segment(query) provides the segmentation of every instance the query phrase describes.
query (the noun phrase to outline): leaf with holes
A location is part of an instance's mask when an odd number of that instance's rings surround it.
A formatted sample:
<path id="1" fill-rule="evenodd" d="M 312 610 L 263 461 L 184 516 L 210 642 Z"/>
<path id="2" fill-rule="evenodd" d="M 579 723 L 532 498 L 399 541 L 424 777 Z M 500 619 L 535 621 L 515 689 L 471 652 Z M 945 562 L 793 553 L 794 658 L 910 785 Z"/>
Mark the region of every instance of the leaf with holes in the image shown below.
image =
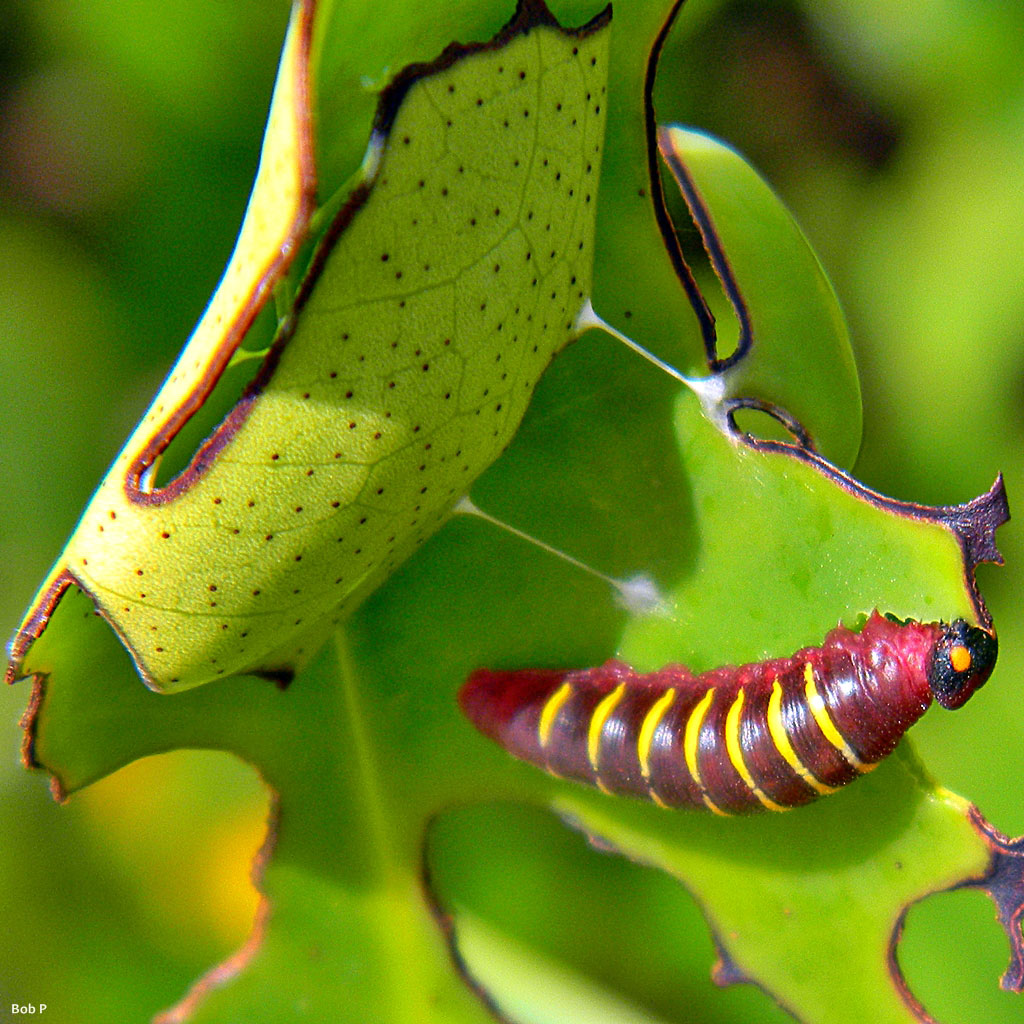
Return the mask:
<path id="1" fill-rule="evenodd" d="M 644 670 L 681 660 L 697 668 L 788 653 L 875 608 L 928 620 L 985 613 L 964 569 L 986 553 L 1002 509 L 1000 490 L 973 506 L 935 511 L 888 503 L 829 466 L 805 441 L 814 437 L 835 459 L 852 459 L 859 412 L 844 326 L 803 237 L 752 172 L 702 141 L 715 160 L 704 175 L 679 136 L 675 155 L 699 188 L 709 249 L 722 240 L 739 299 L 750 315 L 752 345 L 728 368 L 673 356 L 715 352 L 702 311 L 690 317 L 660 200 L 653 114 L 645 99 L 668 14 L 653 3 L 617 11 L 609 58 L 609 167 L 599 189 L 592 308 L 636 343 L 702 379 L 685 384 L 596 331 L 569 347 L 545 376 L 515 441 L 472 488 L 475 505 L 578 557 L 570 564 L 468 515 L 452 521 L 355 609 L 285 691 L 237 674 L 164 696 L 141 687 L 126 648 L 93 612 L 93 598 L 71 585 L 24 660 L 36 678 L 26 750 L 66 794 L 144 754 L 192 745 L 233 751 L 258 767 L 275 792 L 277 808 L 260 869 L 263 908 L 250 944 L 200 982 L 167 1020 L 294 1019 L 297 1005 L 316 1019 L 485 1021 L 492 1010 L 513 1021 L 692 1018 L 694 977 L 682 973 L 684 947 L 706 974 L 707 949 L 685 934 L 695 917 L 681 882 L 697 895 L 723 949 L 719 980 L 751 979 L 806 1020 L 830 1020 L 837 1004 L 850 1020 L 925 1020 L 889 964 L 894 932 L 909 901 L 962 879 L 1002 878 L 1005 918 L 1013 919 L 1015 849 L 974 828 L 964 803 L 939 791 L 905 751 L 845 792 L 799 812 L 730 822 L 612 798 L 514 762 L 461 718 L 455 698 L 463 679 L 476 668 L 585 667 L 617 654 Z M 404 208 L 406 218 L 453 216 L 446 201 L 483 154 L 451 167 L 440 153 L 415 176 L 396 175 L 389 161 L 430 142 L 398 125 L 422 86 L 430 125 L 462 89 L 429 91 L 482 61 L 500 76 L 493 62 L 544 35 L 561 40 L 567 68 L 582 43 L 541 23 L 484 47 L 394 77 L 398 84 L 418 76 L 355 184 L 375 182 L 339 237 L 316 258 L 270 380 L 277 408 L 319 409 L 324 396 L 288 372 L 290 347 L 319 321 L 349 315 L 317 296 L 360 218 Z M 430 274 L 403 249 L 404 230 L 378 243 L 365 264 L 336 267 L 375 290 L 380 365 L 394 368 L 407 339 L 393 331 L 407 276 Z M 658 872 L 590 852 L 519 812 L 472 815 L 490 800 L 520 801 L 560 813 L 604 849 L 615 848 Z M 257 552 L 280 541 L 274 587 L 291 578 L 306 505 L 281 503 L 294 530 L 255 539 Z M 286 478 L 301 491 L 318 487 L 321 467 L 284 456 L 253 462 L 269 486 Z M 661 599 L 642 613 L 619 600 L 636 574 L 648 575 Z M 790 430 L 789 443 L 758 437 L 741 414 L 766 409 Z M 751 993 L 723 995 L 733 1020 L 750 1020 L 773 1011 Z M 402 364 L 442 410 L 448 402 L 432 383 L 437 361 Z M 249 496 L 207 493 L 227 529 Z M 420 462 L 409 461 L 384 487 L 422 488 Z M 485 328 L 493 300 L 515 317 L 508 292 L 488 286 L 488 310 L 467 310 Z M 418 451 L 420 433 L 406 420 L 406 445 L 392 450 L 397 466 Z M 238 434 L 183 493 L 202 486 L 233 451 Z M 353 414 L 353 452 L 381 444 Z M 811 325 L 797 354 L 785 344 L 798 313 Z M 751 206 L 776 226 L 763 234 L 743 222 Z M 478 274 L 500 282 L 508 261 L 489 258 Z M 493 327 L 490 372 L 508 361 Z M 400 393 L 399 370 L 369 385 Z M 493 101 L 479 91 L 467 101 L 470 116 Z M 590 26 L 588 45 L 607 41 L 607 27 Z M 333 364 L 322 363 L 318 380 L 328 390 Z M 587 9 L 567 24 L 586 24 L 599 13 Z M 468 430 L 489 413 L 478 401 Z M 543 201 L 560 196 L 544 178 Z M 390 423 L 400 406 L 378 405 Z M 838 981 L 836 964 L 856 965 Z"/>
<path id="2" fill-rule="evenodd" d="M 11 678 L 69 585 L 85 590 L 125 644 L 145 682 L 170 693 L 243 671 L 286 679 L 313 654 L 330 630 L 444 522 L 469 484 L 509 444 L 545 365 L 576 335 L 576 317 L 589 292 L 607 74 L 607 11 L 579 30 L 563 31 L 539 2 L 523 2 L 514 20 L 488 44 L 450 45 L 436 61 L 407 67 L 382 92 L 360 178 L 326 231 L 271 350 L 243 396 L 181 474 L 159 488 L 153 482 L 162 452 L 213 385 L 308 230 L 314 171 L 308 71 L 314 5 L 298 6 L 286 45 L 257 184 L 236 254 L 210 307 L 151 408 L 100 486 L 12 644 Z"/>

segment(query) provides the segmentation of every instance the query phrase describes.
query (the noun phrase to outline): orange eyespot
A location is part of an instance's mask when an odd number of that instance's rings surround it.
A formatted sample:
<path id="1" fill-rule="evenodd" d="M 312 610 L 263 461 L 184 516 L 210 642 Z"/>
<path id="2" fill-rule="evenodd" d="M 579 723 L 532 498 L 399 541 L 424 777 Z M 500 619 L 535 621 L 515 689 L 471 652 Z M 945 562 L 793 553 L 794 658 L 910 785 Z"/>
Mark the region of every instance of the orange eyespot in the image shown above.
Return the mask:
<path id="1" fill-rule="evenodd" d="M 950 650 L 950 662 L 952 667 L 955 672 L 960 673 L 967 671 L 971 666 L 972 662 L 972 657 L 970 652 L 965 646 L 957 645 Z"/>

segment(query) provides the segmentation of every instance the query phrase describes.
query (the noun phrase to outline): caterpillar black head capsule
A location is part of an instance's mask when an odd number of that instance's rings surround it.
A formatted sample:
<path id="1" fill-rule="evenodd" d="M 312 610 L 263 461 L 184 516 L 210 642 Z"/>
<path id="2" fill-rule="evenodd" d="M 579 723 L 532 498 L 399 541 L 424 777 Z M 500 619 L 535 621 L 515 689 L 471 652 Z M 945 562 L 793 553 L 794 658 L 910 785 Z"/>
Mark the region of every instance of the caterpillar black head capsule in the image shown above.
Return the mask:
<path id="1" fill-rule="evenodd" d="M 988 680 L 997 659 L 998 647 L 996 636 L 984 628 L 972 626 L 961 618 L 947 625 L 943 624 L 932 655 L 928 673 L 928 682 L 936 701 L 947 709 L 958 709 Z"/>

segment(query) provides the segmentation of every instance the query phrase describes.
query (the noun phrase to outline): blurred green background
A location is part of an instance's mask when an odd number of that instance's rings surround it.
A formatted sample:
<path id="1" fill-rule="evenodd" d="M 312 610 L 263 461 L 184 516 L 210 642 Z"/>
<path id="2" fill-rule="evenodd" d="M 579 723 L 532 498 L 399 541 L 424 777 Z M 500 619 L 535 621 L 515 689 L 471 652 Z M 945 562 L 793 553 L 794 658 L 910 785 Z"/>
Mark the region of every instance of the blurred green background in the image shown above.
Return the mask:
<path id="1" fill-rule="evenodd" d="M 1024 488 L 1024 86 L 1024 7 L 1013 0 L 806 0 L 802 3 L 690 0 L 663 63 L 659 116 L 711 130 L 742 150 L 792 206 L 834 280 L 851 324 L 864 387 L 866 435 L 857 473 L 869 485 L 901 498 L 944 504 L 968 500 L 1004 471 L 1012 507 Z M 146 404 L 204 306 L 230 251 L 247 199 L 288 9 L 284 0 L 173 0 L 0 3 L 0 431 L 0 628 L 10 634 L 90 493 Z M 184 752 L 140 762 L 59 807 L 47 795 L 45 778 L 22 771 L 17 756 L 27 685 L 2 691 L 0 754 L 0 1021 L 12 1002 L 48 1002 L 48 1021 L 141 1020 L 178 999 L 194 976 L 243 942 L 255 908 L 248 863 L 261 840 L 268 798 L 254 772 L 223 755 Z M 1018 681 L 1024 668 L 1024 634 L 1015 599 L 1024 581 L 1024 547 L 1018 522 L 998 535 L 1008 566 L 981 569 L 981 583 L 1001 633 L 1001 665 L 987 690 L 955 717 L 934 712 L 913 731 L 918 750 L 940 781 L 975 801 L 1004 832 L 1024 833 L 1024 730 Z M 901 951 L 912 986 L 942 1024 L 1020 1020 L 1024 1002 L 995 989 L 1006 946 L 983 896 L 964 893 L 933 898 L 912 912 Z M 679 951 L 679 976 L 651 980 L 694 1021 L 749 1022 L 788 1019 L 756 992 L 718 992 L 706 979 L 712 948 L 695 911 Z M 600 881 L 603 859 L 561 828 L 536 825 L 523 813 L 536 870 L 544 855 L 579 857 L 581 877 Z M 621 891 L 609 894 L 609 928 L 640 912 Z M 453 37 L 459 34 L 455 3 L 449 3 Z"/>

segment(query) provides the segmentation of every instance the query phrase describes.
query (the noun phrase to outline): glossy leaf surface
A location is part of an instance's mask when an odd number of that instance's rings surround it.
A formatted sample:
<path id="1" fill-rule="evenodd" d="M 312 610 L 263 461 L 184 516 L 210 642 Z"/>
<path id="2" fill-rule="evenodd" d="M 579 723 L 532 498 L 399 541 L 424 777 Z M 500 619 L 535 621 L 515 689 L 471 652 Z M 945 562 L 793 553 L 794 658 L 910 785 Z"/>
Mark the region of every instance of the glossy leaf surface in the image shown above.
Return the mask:
<path id="1" fill-rule="evenodd" d="M 619 1019 L 691 1019 L 676 982 L 675 935 L 669 922 L 642 915 L 610 946 L 565 880 L 600 873 L 584 858 L 554 862 L 552 899 L 567 901 L 549 927 L 563 958 L 594 978 L 596 989 L 567 993 L 543 956 L 524 955 L 515 928 L 480 927 L 490 900 L 510 882 L 507 862 L 474 863 L 472 849 L 446 871 L 452 848 L 433 848 L 434 895 L 455 916 L 438 929 L 421 890 L 424 836 L 448 809 L 478 801 L 516 799 L 555 809 L 634 858 L 682 880 L 697 896 L 735 966 L 808 1021 L 829 1019 L 837 1001 L 850 1020 L 923 1020 L 886 973 L 889 936 L 906 902 L 985 869 L 990 851 L 967 824 L 963 803 L 938 793 L 905 753 L 851 790 L 799 814 L 733 823 L 607 798 L 517 765 L 484 741 L 459 717 L 454 696 L 466 673 L 482 665 L 587 665 L 616 653 L 646 668 L 674 659 L 699 667 L 791 651 L 875 607 L 925 619 L 974 613 L 958 541 L 947 527 L 862 500 L 819 464 L 782 452 L 757 451 L 725 433 L 715 409 L 611 339 L 592 332 L 567 351 L 546 376 L 514 444 L 473 489 L 475 503 L 618 578 L 648 573 L 668 600 L 665 615 L 632 616 L 605 583 L 479 521 L 459 517 L 378 589 L 286 691 L 254 677 L 224 679 L 186 693 L 160 697 L 143 689 L 122 646 L 84 598 L 71 590 L 31 653 L 26 667 L 47 677 L 36 692 L 31 751 L 68 793 L 144 754 L 190 745 L 231 750 L 258 767 L 277 794 L 278 809 L 261 883 L 268 908 L 246 958 L 208 980 L 171 1020 L 294 1019 L 296 1004 L 316 1019 L 487 1020 L 480 993 L 517 1021 L 558 1020 L 577 1012 Z M 796 394 L 810 433 L 853 452 L 843 433 L 859 418 L 844 329 L 834 318 L 834 298 L 804 276 L 788 290 L 784 281 L 762 295 L 771 323 L 797 309 L 824 328 L 806 339 L 818 356 L 771 376 L 773 347 L 758 349 L 759 397 L 789 409 Z M 621 308 L 638 251 L 668 281 L 660 236 L 647 204 L 640 245 L 630 219 L 598 216 L 594 307 L 645 346 L 688 328 L 657 315 L 649 297 L 635 318 Z M 793 239 L 799 237 L 758 181 L 738 170 L 722 189 L 709 177 L 703 194 L 721 237 L 744 241 L 742 190 Z M 610 113 L 640 106 L 637 93 L 616 94 L 616 82 L 642 83 L 637 54 L 645 56 L 665 13 L 652 7 L 615 22 L 611 67 L 634 61 L 629 74 L 611 81 Z M 638 906 L 665 893 L 663 877 L 633 872 L 625 889 Z M 635 130 L 609 138 L 620 166 L 644 159 Z M 852 942 L 861 971 L 838 983 L 827 967 Z M 641 942 L 651 971 L 641 977 L 621 970 L 622 949 Z M 770 259 L 754 244 L 736 267 L 770 269 Z M 452 964 L 448 940 L 482 992 L 471 992 Z M 601 875 L 614 891 L 629 868 L 624 862 Z M 817 364 L 839 367 L 840 387 L 821 379 Z M 735 1019 L 765 1011 L 754 999 Z M 618 989 L 614 1006 L 598 989 Z M 861 839 L 836 845 L 836 834 Z"/>

